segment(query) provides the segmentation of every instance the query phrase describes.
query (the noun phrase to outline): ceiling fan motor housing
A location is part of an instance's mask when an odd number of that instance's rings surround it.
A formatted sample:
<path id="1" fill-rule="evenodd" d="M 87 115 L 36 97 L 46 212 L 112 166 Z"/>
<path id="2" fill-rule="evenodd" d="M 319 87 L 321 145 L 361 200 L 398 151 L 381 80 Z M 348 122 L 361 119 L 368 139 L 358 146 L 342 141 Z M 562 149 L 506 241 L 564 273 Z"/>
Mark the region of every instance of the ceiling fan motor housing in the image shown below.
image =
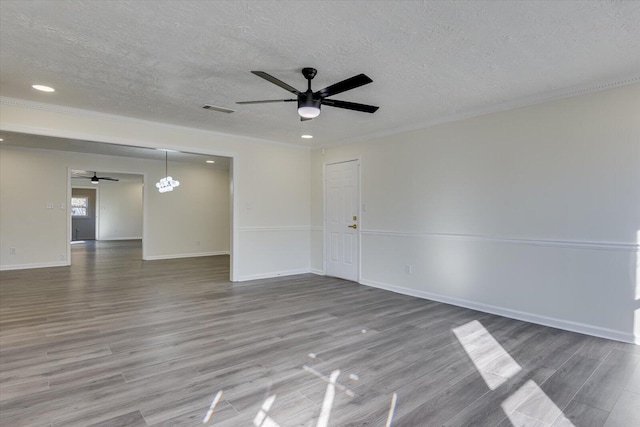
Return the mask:
<path id="1" fill-rule="evenodd" d="M 313 79 L 316 75 L 317 74 L 317 70 L 314 68 L 306 67 L 302 69 L 302 73 L 304 77 L 308 80 L 309 80 Z"/>

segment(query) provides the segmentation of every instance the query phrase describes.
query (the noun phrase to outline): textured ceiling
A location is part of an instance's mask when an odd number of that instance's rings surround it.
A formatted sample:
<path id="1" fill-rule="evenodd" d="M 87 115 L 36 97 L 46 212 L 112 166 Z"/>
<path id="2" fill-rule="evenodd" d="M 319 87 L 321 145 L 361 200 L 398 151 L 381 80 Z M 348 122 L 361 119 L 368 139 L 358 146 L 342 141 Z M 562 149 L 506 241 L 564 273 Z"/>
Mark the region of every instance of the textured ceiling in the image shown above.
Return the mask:
<path id="1" fill-rule="evenodd" d="M 523 101 L 568 92 L 575 88 L 638 78 L 640 74 L 640 2 L 636 1 L 300 1 L 1 1 L 0 6 L 0 96 L 10 97 L 277 141 L 312 146 L 332 144 L 432 123 L 451 117 L 472 114 Z M 373 115 L 324 106 L 320 117 L 308 122 L 299 122 L 295 103 L 236 105 L 235 101 L 289 98 L 289 92 L 251 74 L 250 70 L 263 70 L 299 89 L 306 88 L 300 69 L 308 65 L 319 70 L 312 87 L 316 90 L 362 72 L 373 78 L 373 83 L 339 95 L 334 99 L 378 105 L 381 109 Z M 200 109 L 204 103 L 236 109 L 229 115 Z M 29 87 L 36 82 L 57 88 L 53 94 L 38 93 Z M 313 133 L 314 140 L 300 140 L 302 133 Z"/>

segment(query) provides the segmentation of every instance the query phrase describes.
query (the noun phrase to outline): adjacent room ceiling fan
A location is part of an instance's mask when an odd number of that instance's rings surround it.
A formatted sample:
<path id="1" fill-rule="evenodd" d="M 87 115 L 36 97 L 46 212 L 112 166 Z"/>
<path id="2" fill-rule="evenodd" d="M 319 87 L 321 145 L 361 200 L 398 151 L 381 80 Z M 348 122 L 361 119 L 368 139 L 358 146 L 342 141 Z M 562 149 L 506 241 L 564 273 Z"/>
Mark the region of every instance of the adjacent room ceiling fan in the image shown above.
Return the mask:
<path id="1" fill-rule="evenodd" d="M 116 181 L 120 180 L 115 178 L 109 177 L 97 177 L 97 173 L 95 171 L 94 174 L 91 178 L 91 176 L 87 176 L 81 175 L 73 176 L 73 178 L 79 178 L 90 179 L 92 184 L 98 184 L 100 180 Z"/>
<path id="2" fill-rule="evenodd" d="M 364 74 L 360 74 L 327 87 L 318 91 L 313 92 L 311 88 L 311 80 L 318 74 L 316 69 L 307 67 L 302 69 L 302 73 L 308 82 L 308 87 L 306 91 L 302 92 L 263 71 L 250 71 L 254 74 L 296 95 L 295 99 L 248 101 L 237 102 L 237 104 L 250 104 L 284 102 L 298 102 L 298 113 L 301 117 L 301 121 L 310 120 L 316 117 L 320 114 L 321 105 L 326 105 L 334 107 L 370 113 L 374 113 L 380 107 L 363 104 L 329 99 L 326 98 L 334 95 L 359 87 L 372 82 L 370 78 Z"/>

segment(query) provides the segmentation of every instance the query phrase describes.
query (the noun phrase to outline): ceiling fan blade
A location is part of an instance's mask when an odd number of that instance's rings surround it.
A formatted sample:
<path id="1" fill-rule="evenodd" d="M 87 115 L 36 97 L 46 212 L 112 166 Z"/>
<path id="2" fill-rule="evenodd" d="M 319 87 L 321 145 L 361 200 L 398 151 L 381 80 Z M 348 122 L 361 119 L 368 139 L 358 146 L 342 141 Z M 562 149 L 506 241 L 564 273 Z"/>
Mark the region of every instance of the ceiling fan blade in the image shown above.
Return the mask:
<path id="1" fill-rule="evenodd" d="M 284 99 L 280 100 L 268 100 L 248 101 L 244 101 L 236 102 L 236 104 L 253 104 L 268 103 L 287 102 L 293 102 L 298 100 L 296 99 Z"/>
<path id="2" fill-rule="evenodd" d="M 286 90 L 297 95 L 301 95 L 301 92 L 289 85 L 263 71 L 250 71 L 254 74 L 276 85 L 281 87 Z"/>
<path id="3" fill-rule="evenodd" d="M 108 177 L 97 177 L 98 180 L 102 180 L 115 181 L 119 181 L 119 179 Z"/>
<path id="4" fill-rule="evenodd" d="M 364 74 L 360 74 L 332 85 L 318 91 L 314 93 L 314 97 L 324 98 L 356 88 L 372 82 L 370 78 Z"/>
<path id="5" fill-rule="evenodd" d="M 311 118 L 300 117 L 300 121 L 308 121 L 313 119 Z"/>
<path id="6" fill-rule="evenodd" d="M 328 99 L 322 99 L 321 104 L 339 108 L 341 108 L 370 113 L 373 113 L 379 109 L 379 107 L 369 105 L 350 102 Z"/>

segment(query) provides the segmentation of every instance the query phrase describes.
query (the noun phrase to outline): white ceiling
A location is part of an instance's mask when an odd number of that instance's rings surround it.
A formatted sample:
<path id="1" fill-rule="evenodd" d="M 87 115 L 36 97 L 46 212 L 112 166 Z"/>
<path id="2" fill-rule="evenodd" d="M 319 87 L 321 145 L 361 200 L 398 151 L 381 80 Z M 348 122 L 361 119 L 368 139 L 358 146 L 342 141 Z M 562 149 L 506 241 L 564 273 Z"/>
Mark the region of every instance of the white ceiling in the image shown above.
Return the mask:
<path id="1" fill-rule="evenodd" d="M 620 81 L 640 81 L 640 1 L 184 1 L 0 1 L 0 96 L 10 97 L 277 141 L 312 146 L 328 145 L 510 107 Z M 265 71 L 299 89 L 306 88 L 300 69 L 308 65 L 319 70 L 313 82 L 314 91 L 362 72 L 367 74 L 374 83 L 337 95 L 334 99 L 378 105 L 380 109 L 373 115 L 324 106 L 320 118 L 300 123 L 294 103 L 236 105 L 235 101 L 290 98 L 290 93 L 250 73 L 251 69 Z M 229 115 L 200 109 L 206 103 L 238 110 Z M 34 82 L 54 86 L 57 92 L 48 95 L 30 89 Z M 313 133 L 314 140 L 300 140 L 302 133 Z"/>

